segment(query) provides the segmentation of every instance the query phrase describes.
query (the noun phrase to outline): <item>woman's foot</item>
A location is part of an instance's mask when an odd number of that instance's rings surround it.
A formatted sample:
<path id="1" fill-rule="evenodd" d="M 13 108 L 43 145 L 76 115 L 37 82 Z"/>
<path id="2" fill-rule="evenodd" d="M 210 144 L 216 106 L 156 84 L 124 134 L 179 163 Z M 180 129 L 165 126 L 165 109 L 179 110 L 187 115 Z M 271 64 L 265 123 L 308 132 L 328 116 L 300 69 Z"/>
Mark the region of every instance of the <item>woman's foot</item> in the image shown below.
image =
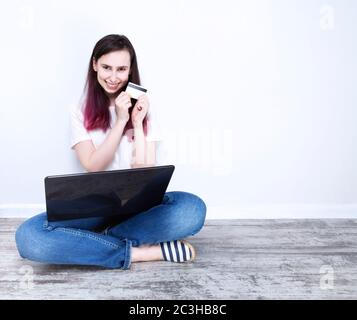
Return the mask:
<path id="1" fill-rule="evenodd" d="M 132 255 L 131 260 L 132 262 L 149 261 L 158 261 L 163 260 L 175 262 L 186 262 L 193 261 L 196 255 L 194 247 L 190 243 L 185 240 L 174 240 L 176 241 L 163 242 L 157 245 L 142 245 L 139 247 L 132 247 Z"/>
<path id="2" fill-rule="evenodd" d="M 192 261 L 194 260 L 196 255 L 194 247 L 188 242 L 185 240 L 177 240 L 173 241 L 165 242 L 160 243 L 161 248 L 164 259 L 164 260 L 174 262 L 187 262 Z"/>
<path id="3" fill-rule="evenodd" d="M 132 255 L 131 260 L 132 262 L 149 261 L 153 261 L 164 260 L 161 249 L 159 244 L 157 245 L 142 245 L 139 247 L 132 247 Z"/>

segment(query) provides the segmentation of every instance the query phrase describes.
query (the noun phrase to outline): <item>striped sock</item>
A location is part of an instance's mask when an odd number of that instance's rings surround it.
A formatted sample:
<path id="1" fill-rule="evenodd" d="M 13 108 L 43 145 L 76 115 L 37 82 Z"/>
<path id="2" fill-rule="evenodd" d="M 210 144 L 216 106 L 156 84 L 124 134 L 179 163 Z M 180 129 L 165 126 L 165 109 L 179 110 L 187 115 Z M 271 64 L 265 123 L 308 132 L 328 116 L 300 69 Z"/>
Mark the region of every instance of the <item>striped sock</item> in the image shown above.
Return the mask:
<path id="1" fill-rule="evenodd" d="M 189 246 L 185 242 L 178 240 L 173 240 L 175 241 L 161 242 L 160 244 L 162 251 L 164 259 L 164 260 L 168 261 L 177 262 L 183 262 L 193 260 L 194 256 L 194 254 Z"/>

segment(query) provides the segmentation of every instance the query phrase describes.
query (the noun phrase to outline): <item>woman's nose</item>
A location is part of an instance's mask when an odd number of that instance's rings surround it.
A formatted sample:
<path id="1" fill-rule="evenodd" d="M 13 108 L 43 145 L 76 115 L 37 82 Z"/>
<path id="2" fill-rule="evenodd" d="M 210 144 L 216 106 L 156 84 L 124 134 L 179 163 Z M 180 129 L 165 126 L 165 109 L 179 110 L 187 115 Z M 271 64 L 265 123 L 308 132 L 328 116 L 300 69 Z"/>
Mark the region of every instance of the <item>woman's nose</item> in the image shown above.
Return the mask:
<path id="1" fill-rule="evenodd" d="M 110 81 L 115 81 L 117 79 L 117 75 L 116 72 L 113 72 L 111 75 L 110 79 L 112 80 Z"/>

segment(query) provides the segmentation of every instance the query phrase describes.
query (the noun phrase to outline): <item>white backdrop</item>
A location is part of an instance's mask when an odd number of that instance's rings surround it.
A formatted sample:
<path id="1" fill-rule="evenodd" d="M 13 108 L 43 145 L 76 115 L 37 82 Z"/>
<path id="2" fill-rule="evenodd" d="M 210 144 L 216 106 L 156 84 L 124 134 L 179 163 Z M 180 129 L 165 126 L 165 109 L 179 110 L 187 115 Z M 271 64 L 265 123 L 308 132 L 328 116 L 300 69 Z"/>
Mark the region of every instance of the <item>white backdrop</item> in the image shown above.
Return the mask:
<path id="1" fill-rule="evenodd" d="M 353 0 L 259 0 L 225 0 L 127 1 L 111 0 L 93 1 L 83 0 L 19 1 L 0 3 L 1 68 L 0 87 L 0 138 L 1 146 L 0 169 L 0 216 L 30 216 L 44 209 L 43 178 L 48 175 L 77 172 L 81 170 L 69 145 L 68 109 L 79 100 L 83 89 L 88 63 L 94 44 L 103 36 L 112 33 L 126 34 L 132 42 L 136 50 L 143 83 L 149 90 L 150 101 L 159 114 L 165 141 L 160 148 L 160 161 L 177 165 L 169 190 L 181 190 L 195 193 L 207 201 L 207 218 L 260 218 L 357 217 L 357 155 L 356 148 L 357 56 L 356 33 L 357 2 Z"/>

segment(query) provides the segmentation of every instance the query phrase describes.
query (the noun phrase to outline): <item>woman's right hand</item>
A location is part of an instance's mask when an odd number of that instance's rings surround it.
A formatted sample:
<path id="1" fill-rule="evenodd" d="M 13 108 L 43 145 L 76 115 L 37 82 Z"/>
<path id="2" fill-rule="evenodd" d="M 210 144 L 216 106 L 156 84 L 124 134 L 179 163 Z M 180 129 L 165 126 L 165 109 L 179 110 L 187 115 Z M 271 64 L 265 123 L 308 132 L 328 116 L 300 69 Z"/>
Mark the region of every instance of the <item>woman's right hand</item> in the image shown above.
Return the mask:
<path id="1" fill-rule="evenodd" d="M 130 117 L 128 109 L 132 106 L 130 97 L 126 92 L 122 91 L 115 100 L 115 110 L 117 117 L 117 121 L 125 121 L 125 123 L 129 121 Z"/>

